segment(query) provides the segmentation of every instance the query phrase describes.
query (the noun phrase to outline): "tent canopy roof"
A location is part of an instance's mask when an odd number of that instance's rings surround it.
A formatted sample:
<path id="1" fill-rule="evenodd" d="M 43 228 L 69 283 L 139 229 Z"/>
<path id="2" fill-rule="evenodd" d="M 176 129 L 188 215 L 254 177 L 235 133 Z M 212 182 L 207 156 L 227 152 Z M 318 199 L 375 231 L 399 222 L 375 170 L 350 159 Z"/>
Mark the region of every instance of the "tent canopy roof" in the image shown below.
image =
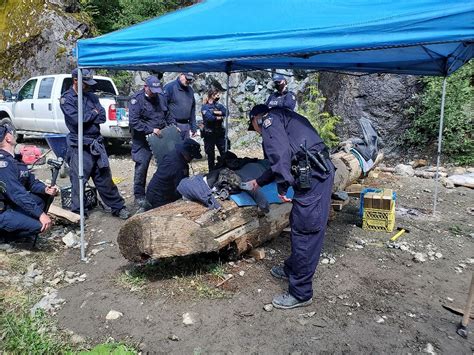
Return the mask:
<path id="1" fill-rule="evenodd" d="M 372 73 L 376 72 L 431 75 L 449 75 L 473 57 L 474 49 L 474 0 L 402 0 L 395 2 L 388 0 L 290 0 L 207 0 L 199 4 L 114 32 L 95 38 L 78 41 L 77 50 L 78 63 L 80 67 L 140 70 L 208 72 L 268 69 L 284 69 L 340 70 Z"/>

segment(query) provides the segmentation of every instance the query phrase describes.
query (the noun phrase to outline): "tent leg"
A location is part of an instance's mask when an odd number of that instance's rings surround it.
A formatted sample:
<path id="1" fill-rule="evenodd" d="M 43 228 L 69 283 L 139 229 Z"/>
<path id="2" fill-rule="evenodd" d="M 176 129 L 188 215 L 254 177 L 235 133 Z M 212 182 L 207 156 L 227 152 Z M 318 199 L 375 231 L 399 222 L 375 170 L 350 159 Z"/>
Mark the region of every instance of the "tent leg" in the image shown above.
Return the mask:
<path id="1" fill-rule="evenodd" d="M 83 103 L 83 90 L 82 73 L 82 69 L 79 68 L 78 73 L 78 166 L 79 188 L 80 214 L 80 228 L 81 260 L 84 261 L 86 260 L 85 255 L 85 247 L 84 234 L 85 230 L 84 221 L 84 187 L 83 164 Z"/>
<path id="2" fill-rule="evenodd" d="M 445 99 L 446 93 L 446 87 L 447 79 L 448 78 L 444 77 L 442 89 L 441 111 L 440 116 L 439 128 L 438 141 L 437 160 L 435 180 L 434 205 L 433 203 L 433 215 L 436 214 L 437 204 L 438 193 L 439 177 L 439 173 L 440 161 L 442 149 L 442 137 L 444 118 Z"/>
<path id="3" fill-rule="evenodd" d="M 227 75 L 226 98 L 226 108 L 225 127 L 225 152 L 227 152 L 229 148 L 228 145 L 228 121 L 230 108 L 229 107 L 229 94 L 230 78 L 230 74 L 228 71 Z"/>

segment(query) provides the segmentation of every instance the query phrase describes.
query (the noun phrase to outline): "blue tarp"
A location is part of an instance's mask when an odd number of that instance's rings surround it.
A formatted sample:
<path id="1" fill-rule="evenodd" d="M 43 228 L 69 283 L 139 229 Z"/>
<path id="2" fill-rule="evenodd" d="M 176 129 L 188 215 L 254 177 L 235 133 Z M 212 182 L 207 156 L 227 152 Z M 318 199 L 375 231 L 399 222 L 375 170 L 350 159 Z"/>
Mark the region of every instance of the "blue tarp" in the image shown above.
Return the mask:
<path id="1" fill-rule="evenodd" d="M 78 41 L 77 54 L 79 67 L 143 70 L 211 72 L 278 68 L 351 71 L 372 73 L 377 72 L 430 75 L 449 75 L 473 57 L 474 48 L 474 0 L 352 0 L 207 0 L 195 5 L 130 27 L 95 38 Z"/>

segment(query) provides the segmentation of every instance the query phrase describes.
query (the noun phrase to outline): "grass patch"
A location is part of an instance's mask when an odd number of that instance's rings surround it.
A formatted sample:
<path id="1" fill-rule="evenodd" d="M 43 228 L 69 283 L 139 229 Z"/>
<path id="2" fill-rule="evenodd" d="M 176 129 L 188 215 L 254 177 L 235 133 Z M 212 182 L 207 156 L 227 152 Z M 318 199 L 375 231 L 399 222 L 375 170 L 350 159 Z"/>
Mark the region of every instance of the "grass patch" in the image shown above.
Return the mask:
<path id="1" fill-rule="evenodd" d="M 193 280 L 192 279 L 191 284 L 197 293 L 200 298 L 215 299 L 222 299 L 228 297 L 227 293 L 203 280 Z"/>
<path id="2" fill-rule="evenodd" d="M 131 270 L 127 270 L 119 275 L 117 279 L 118 284 L 124 287 L 131 288 L 140 289 L 144 287 L 146 283 L 146 279 L 142 273 L 136 268 L 132 268 Z"/>
<path id="3" fill-rule="evenodd" d="M 0 327 L 2 335 L 0 341 L 0 348 L 2 351 L 14 353 L 45 354 L 55 354 L 71 352 L 69 346 L 58 339 L 49 330 L 52 325 L 43 312 L 37 311 L 35 315 L 31 315 L 29 311 L 25 309 L 18 311 L 13 309 L 7 310 L 2 306 L 0 309 Z"/>
<path id="4" fill-rule="evenodd" d="M 132 346 L 122 343 L 111 342 L 109 343 L 105 343 L 96 345 L 95 347 L 88 351 L 82 351 L 78 353 L 81 355 L 86 355 L 84 354 L 93 355 L 133 355 L 138 353 Z"/>
<path id="5" fill-rule="evenodd" d="M 452 225 L 450 228 L 451 233 L 456 236 L 458 235 L 462 235 L 463 233 L 463 232 L 462 228 L 458 225 Z"/>

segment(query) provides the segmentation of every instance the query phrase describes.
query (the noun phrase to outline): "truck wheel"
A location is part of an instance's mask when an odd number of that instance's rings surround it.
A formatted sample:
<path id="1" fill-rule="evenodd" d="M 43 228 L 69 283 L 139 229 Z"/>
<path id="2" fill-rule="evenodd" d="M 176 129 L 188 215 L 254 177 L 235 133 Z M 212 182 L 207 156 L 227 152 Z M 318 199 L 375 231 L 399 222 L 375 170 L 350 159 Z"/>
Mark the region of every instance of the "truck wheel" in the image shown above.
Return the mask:
<path id="1" fill-rule="evenodd" d="M 21 143 L 24 142 L 24 135 L 22 134 L 17 134 L 17 140 L 16 138 L 17 143 Z"/>

